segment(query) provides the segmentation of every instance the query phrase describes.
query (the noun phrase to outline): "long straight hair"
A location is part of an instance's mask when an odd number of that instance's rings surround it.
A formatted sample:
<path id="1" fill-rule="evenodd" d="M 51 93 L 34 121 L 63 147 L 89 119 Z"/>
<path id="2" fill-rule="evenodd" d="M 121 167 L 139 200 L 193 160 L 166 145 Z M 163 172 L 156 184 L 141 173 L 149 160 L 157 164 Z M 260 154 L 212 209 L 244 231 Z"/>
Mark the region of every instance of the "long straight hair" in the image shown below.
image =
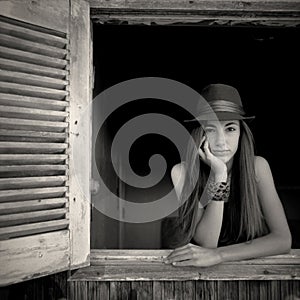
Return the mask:
<path id="1" fill-rule="evenodd" d="M 267 233 L 267 227 L 262 212 L 261 206 L 258 198 L 255 171 L 254 162 L 254 143 L 253 136 L 250 129 L 246 123 L 241 120 L 240 125 L 241 130 L 238 149 L 234 157 L 231 178 L 231 188 L 226 219 L 229 221 L 224 224 L 226 234 L 233 241 L 237 241 L 241 239 L 248 241 Z M 199 158 L 198 149 L 205 130 L 201 127 L 196 127 L 191 134 L 191 138 L 187 148 L 185 166 L 186 170 L 185 179 L 180 199 L 183 204 L 179 209 L 179 215 L 175 225 L 179 239 L 171 246 L 176 247 L 186 244 L 192 240 L 196 227 L 196 216 L 200 199 L 204 191 L 209 176 L 210 168 L 203 162 Z M 195 188 L 190 192 L 193 185 Z"/>

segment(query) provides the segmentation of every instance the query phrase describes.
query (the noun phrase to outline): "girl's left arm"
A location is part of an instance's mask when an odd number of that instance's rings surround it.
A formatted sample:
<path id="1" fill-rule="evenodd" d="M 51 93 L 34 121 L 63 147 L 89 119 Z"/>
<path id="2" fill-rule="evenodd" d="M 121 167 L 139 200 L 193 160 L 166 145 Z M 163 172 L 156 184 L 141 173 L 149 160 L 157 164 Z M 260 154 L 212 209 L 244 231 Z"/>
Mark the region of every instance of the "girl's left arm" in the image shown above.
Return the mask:
<path id="1" fill-rule="evenodd" d="M 201 247 L 191 244 L 175 249 L 167 258 L 166 263 L 171 263 L 177 266 L 209 266 L 228 261 L 234 261 L 259 257 L 264 256 L 275 255 L 289 252 L 291 248 L 291 235 L 283 208 L 275 187 L 271 170 L 267 161 L 261 157 L 256 157 L 255 166 L 257 179 L 258 193 L 264 216 L 270 231 L 267 235 L 257 238 L 249 242 L 235 244 L 214 249 L 210 249 Z"/>

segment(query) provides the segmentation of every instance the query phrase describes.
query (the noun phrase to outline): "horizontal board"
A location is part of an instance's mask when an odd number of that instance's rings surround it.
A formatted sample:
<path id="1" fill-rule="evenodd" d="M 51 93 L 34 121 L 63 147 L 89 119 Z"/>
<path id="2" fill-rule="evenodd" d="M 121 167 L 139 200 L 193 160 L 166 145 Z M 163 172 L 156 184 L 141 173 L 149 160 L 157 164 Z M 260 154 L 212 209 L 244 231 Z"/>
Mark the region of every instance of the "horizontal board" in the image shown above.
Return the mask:
<path id="1" fill-rule="evenodd" d="M 0 33 L 2 33 L 29 40 L 39 43 L 60 48 L 65 48 L 65 47 L 67 43 L 67 39 L 62 37 L 47 33 L 39 31 L 24 27 L 24 24 L 15 24 L 6 22 L 9 20 L 0 19 Z"/>
<path id="2" fill-rule="evenodd" d="M 20 50 L 25 51 L 32 53 L 36 53 L 42 55 L 61 59 L 65 59 L 67 54 L 67 50 L 66 49 L 62 49 L 55 47 L 34 42 L 26 40 L 22 38 L 15 37 L 0 33 L 0 41 L 1 45 L 6 47 Z"/>
<path id="3" fill-rule="evenodd" d="M 21 173 L 24 171 L 39 171 L 37 170 L 43 171 L 41 170 L 49 171 L 53 170 L 54 171 L 64 171 L 68 168 L 67 167 L 66 165 L 14 165 L 3 165 L 5 166 L 0 166 L 0 172 L 15 172 L 19 170 L 20 174 Z"/>
<path id="4" fill-rule="evenodd" d="M 43 66 L 56 68 L 61 69 L 65 69 L 66 66 L 68 62 L 64 59 L 55 58 L 25 51 L 21 50 L 8 48 L 9 47 L 0 46 L 0 57 L 18 61 L 23 62 L 32 63 L 34 64 Z"/>
<path id="5" fill-rule="evenodd" d="M 18 72 L 22 72 L 27 74 L 31 74 L 50 77 L 53 78 L 63 79 L 68 75 L 68 71 L 55 68 L 47 67 L 33 64 L 29 63 L 21 62 L 14 60 L 4 58 L 0 58 L 0 69 Z"/>
<path id="6" fill-rule="evenodd" d="M 104 262 L 108 264 L 113 264 L 117 263 L 121 264 L 122 262 L 131 264 L 131 262 L 136 263 L 141 262 L 148 263 L 160 263 L 167 256 L 172 252 L 172 250 L 166 249 L 157 250 L 145 249 L 142 250 L 138 249 L 126 250 L 128 249 L 115 249 L 114 251 L 103 249 L 91 249 L 91 263 L 94 265 L 103 264 Z M 223 264 L 291 264 L 300 264 L 300 249 L 292 249 L 289 254 L 284 254 L 273 256 L 269 256 L 248 260 L 229 262 Z"/>
<path id="7" fill-rule="evenodd" d="M 40 176 L 38 177 L 34 177 L 12 178 L 0 178 L 0 190 L 10 189 L 25 188 L 42 187 L 59 186 L 63 185 L 66 181 L 67 180 L 67 176 Z"/>
<path id="8" fill-rule="evenodd" d="M 68 94 L 68 92 L 64 90 L 54 89 L 35 86 L 29 86 L 27 85 L 8 82 L 0 82 L 0 92 L 16 94 L 28 96 L 38 97 L 42 97 L 59 100 L 64 99 Z"/>
<path id="9" fill-rule="evenodd" d="M 17 212 L 38 211 L 57 208 L 68 207 L 68 199 L 66 198 L 50 198 L 48 199 L 28 200 L 24 201 L 8 202 L 0 203 L 0 214 L 4 215 L 5 214 L 15 213 Z"/>
<path id="10" fill-rule="evenodd" d="M 68 83 L 68 81 L 60 79 L 38 75 L 31 74 L 19 72 L 8 70 L 1 70 L 0 73 L 0 80 L 3 81 L 7 82 L 18 83 L 26 85 L 30 85 L 55 89 L 65 89 Z"/>
<path id="11" fill-rule="evenodd" d="M 69 230 L 62 230 L 54 232 L 47 233 L 1 241 L 0 244 L 0 250 L 1 254 L 0 259 L 0 265 L 5 267 L 0 268 L 1 285 L 6 285 L 17 282 L 30 279 L 38 276 L 49 275 L 49 265 L 54 273 L 69 268 L 70 245 L 69 238 Z M 57 224 L 52 228 L 64 227 L 64 224 Z"/>
<path id="12" fill-rule="evenodd" d="M 33 165 L 40 164 L 59 164 L 64 163 L 68 156 L 67 154 L 0 154 L 0 166 L 3 165 L 26 165 L 35 164 Z"/>
<path id="13" fill-rule="evenodd" d="M 59 132 L 39 131 L 21 130 L 5 129 L 0 129 L 0 136 L 7 137 L 29 137 L 42 138 L 45 140 L 55 140 L 53 139 L 61 140 L 66 138 L 67 137 L 67 133 L 65 132 Z"/>
<path id="14" fill-rule="evenodd" d="M 0 105 L 26 107 L 33 108 L 54 110 L 61 111 L 65 110 L 66 107 L 69 106 L 69 102 L 64 99 L 62 100 L 45 99 L 45 98 L 32 97 L 20 95 L 12 94 L 0 93 Z"/>
<path id="15" fill-rule="evenodd" d="M 64 186 L 65 187 L 61 187 L 39 188 L 28 189 L 8 190 L 1 190 L 0 193 L 0 202 L 4 202 L 15 201 L 30 199 L 34 200 L 37 199 L 47 198 L 56 197 L 54 198 L 60 197 L 64 197 L 65 192 L 67 192 L 68 188 Z"/>
<path id="16" fill-rule="evenodd" d="M 18 225 L 22 225 L 32 223 L 48 221 L 60 219 L 64 218 L 67 212 L 67 208 L 58 208 L 60 209 L 55 209 L 39 211 L 30 212 L 26 212 L 11 214 L 0 215 L 0 228 L 1 228 Z"/>
<path id="17" fill-rule="evenodd" d="M 36 120 L 18 119 L 4 118 L 0 117 L 0 128 L 13 129 L 24 129 L 42 131 L 46 131 L 61 132 L 65 130 L 68 126 L 69 125 L 65 122 L 60 122 L 44 121 Z"/>
<path id="18" fill-rule="evenodd" d="M 22 107 L 6 106 L 0 105 L 0 117 L 11 118 L 28 119 L 35 120 L 56 121 L 64 121 L 68 115 L 68 112 L 63 111 L 59 111 L 45 110 L 33 108 L 26 108 Z"/>
<path id="19" fill-rule="evenodd" d="M 299 280 L 300 278 L 300 265 L 252 265 L 220 264 L 215 266 L 198 268 L 196 267 L 176 267 L 162 263 L 148 263 L 148 264 L 139 262 L 135 264 L 129 263 L 126 265 L 114 265 L 104 264 L 100 266 L 92 266 L 78 270 L 69 280 L 72 281 L 163 281 L 209 280 L 292 280 L 290 279 Z"/>
<path id="20" fill-rule="evenodd" d="M 42 222 L 31 224 L 25 224 L 18 226 L 12 226 L 8 227 L 0 228 L 0 238 L 1 240 L 28 235 L 32 235 L 34 234 L 48 232 L 58 230 L 66 229 L 68 226 L 69 221 L 65 219 L 61 220 L 58 220 Z"/>
<path id="21" fill-rule="evenodd" d="M 0 140 L 0 153 L 5 153 L 9 154 L 16 153 L 24 153 L 22 154 L 29 153 L 62 153 L 68 148 L 68 144 L 64 143 L 44 143 L 22 142 L 1 142 Z"/>
<path id="22" fill-rule="evenodd" d="M 108 12 L 114 9 L 123 10 L 121 9 L 142 11 L 149 10 L 158 10 L 171 12 L 175 10 L 180 10 L 184 11 L 189 10 L 204 11 L 202 10 L 212 11 L 235 12 L 239 11 L 243 12 L 247 11 L 256 12 L 254 11 L 283 12 L 285 11 L 290 12 L 299 12 L 299 2 L 296 0 L 276 0 L 270 1 L 252 0 L 250 1 L 226 0 L 219 1 L 215 0 L 187 1 L 177 0 L 168 1 L 152 0 L 146 2 L 142 0 L 131 0 L 127 1 L 113 0 L 109 1 L 103 0 L 89 0 L 92 15 L 95 8 L 100 8 L 104 13 L 107 9 Z"/>

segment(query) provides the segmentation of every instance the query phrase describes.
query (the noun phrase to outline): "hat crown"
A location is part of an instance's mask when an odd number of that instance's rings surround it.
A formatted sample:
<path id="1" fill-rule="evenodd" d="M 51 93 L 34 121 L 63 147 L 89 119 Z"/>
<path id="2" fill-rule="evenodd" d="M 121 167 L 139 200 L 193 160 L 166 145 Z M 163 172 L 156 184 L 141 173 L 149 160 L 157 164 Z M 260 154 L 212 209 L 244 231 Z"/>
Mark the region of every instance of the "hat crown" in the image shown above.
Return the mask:
<path id="1" fill-rule="evenodd" d="M 217 100 L 227 101 L 231 102 L 241 107 L 242 107 L 242 103 L 240 95 L 237 89 L 231 86 L 223 84 L 211 84 L 207 86 L 202 90 L 201 94 L 208 103 L 212 102 L 213 101 L 219 101 Z"/>

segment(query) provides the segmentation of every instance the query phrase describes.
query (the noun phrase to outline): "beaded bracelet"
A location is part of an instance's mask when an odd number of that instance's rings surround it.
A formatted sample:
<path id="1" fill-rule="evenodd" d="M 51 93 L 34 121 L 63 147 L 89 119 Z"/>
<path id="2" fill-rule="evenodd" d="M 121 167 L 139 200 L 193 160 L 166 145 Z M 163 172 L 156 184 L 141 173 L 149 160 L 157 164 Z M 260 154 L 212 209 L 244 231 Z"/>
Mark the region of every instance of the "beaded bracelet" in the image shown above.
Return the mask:
<path id="1" fill-rule="evenodd" d="M 216 201 L 222 201 L 227 202 L 230 194 L 230 181 L 226 182 L 217 182 L 209 181 L 207 188 L 207 193 L 211 199 L 211 200 Z"/>

